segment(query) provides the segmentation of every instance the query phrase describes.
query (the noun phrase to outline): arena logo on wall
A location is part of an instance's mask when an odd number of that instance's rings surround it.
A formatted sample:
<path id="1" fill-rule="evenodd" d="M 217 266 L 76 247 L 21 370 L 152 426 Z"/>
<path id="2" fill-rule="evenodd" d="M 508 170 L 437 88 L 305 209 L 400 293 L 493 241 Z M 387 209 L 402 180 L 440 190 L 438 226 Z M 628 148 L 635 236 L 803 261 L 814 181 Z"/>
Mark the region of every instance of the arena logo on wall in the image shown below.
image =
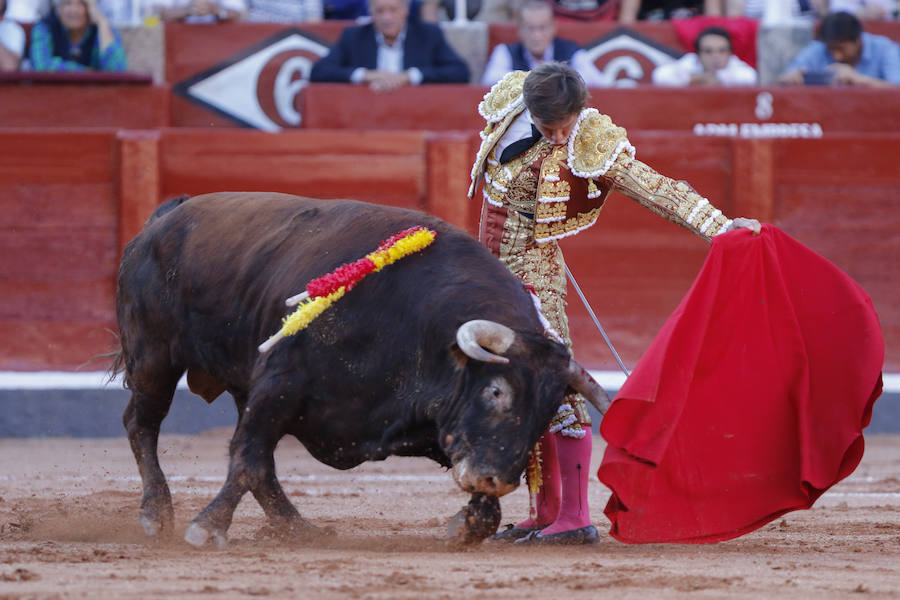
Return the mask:
<path id="1" fill-rule="evenodd" d="M 174 86 L 173 93 L 225 116 L 245 126 L 272 132 L 301 125 L 302 117 L 298 108 L 298 95 L 307 83 L 313 63 L 328 52 L 329 44 L 310 34 L 299 29 L 289 29 L 269 38 L 216 66 Z"/>
<path id="2" fill-rule="evenodd" d="M 607 87 L 633 87 L 638 84 L 651 83 L 652 72 L 655 67 L 671 62 L 682 56 L 683 52 L 664 45 L 625 27 L 616 29 L 584 46 L 587 55 L 605 77 Z"/>

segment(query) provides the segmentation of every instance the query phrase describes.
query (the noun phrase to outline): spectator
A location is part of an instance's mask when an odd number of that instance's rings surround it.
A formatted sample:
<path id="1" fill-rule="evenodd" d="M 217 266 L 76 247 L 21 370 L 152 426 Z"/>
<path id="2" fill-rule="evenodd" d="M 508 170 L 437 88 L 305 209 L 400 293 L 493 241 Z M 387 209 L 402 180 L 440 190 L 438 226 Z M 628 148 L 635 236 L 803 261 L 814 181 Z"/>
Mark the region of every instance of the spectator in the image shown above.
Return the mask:
<path id="1" fill-rule="evenodd" d="M 481 83 L 490 87 L 508 73 L 514 70 L 528 71 L 545 62 L 569 62 L 580 74 L 588 86 L 602 86 L 605 82 L 602 75 L 589 59 L 584 51 L 575 42 L 562 38 L 555 37 L 556 29 L 553 8 L 544 0 L 526 0 L 519 14 L 518 23 L 519 42 L 511 44 L 500 44 L 495 47 L 488 61 Z"/>
<path id="2" fill-rule="evenodd" d="M 517 20 L 524 0 L 483 0 L 483 5 L 481 10 L 477 16 L 477 20 L 491 23 L 509 23 Z"/>
<path id="3" fill-rule="evenodd" d="M 35 23 L 49 12 L 50 0 L 8 0 L 6 18 L 21 23 L 26 23 L 30 24 Z"/>
<path id="4" fill-rule="evenodd" d="M 248 21 L 287 23 L 294 22 L 314 22 L 321 21 L 324 17 L 323 0 L 251 0 L 247 17 Z"/>
<path id="5" fill-rule="evenodd" d="M 757 82 L 756 70 L 733 54 L 731 35 L 723 28 L 713 26 L 702 30 L 694 42 L 695 52 L 686 54 L 676 61 L 656 67 L 651 76 L 655 85 L 680 87 L 687 86 L 730 86 L 753 85 Z"/>
<path id="6" fill-rule="evenodd" d="M 211 23 L 235 21 L 242 19 L 247 11 L 246 0 L 152 0 L 148 3 L 153 6 L 160 19 L 164 21 L 178 21 L 188 23 Z"/>
<path id="7" fill-rule="evenodd" d="M 562 18 L 580 21 L 609 20 L 615 19 L 618 13 L 620 0 L 547 0 L 552 7 L 555 15 Z M 518 21 L 523 4 L 528 0 L 483 0 L 483 6 L 477 17 L 479 21 L 505 23 Z"/>
<path id="8" fill-rule="evenodd" d="M 745 16 L 756 19 L 764 18 L 766 0 L 725 0 L 724 15 L 729 16 Z M 826 15 L 828 8 L 829 0 L 779 0 L 789 4 L 792 16 L 797 17 L 817 18 Z"/>
<path id="9" fill-rule="evenodd" d="M 580 21 L 614 20 L 618 14 L 619 10 L 619 0 L 551 0 L 554 12 L 559 17 Z"/>
<path id="10" fill-rule="evenodd" d="M 24 51 L 26 39 L 24 30 L 19 24 L 14 21 L 4 18 L 6 12 L 7 4 L 6 0 L 0 0 L 0 72 L 9 72 L 18 70 L 21 63 Z"/>
<path id="11" fill-rule="evenodd" d="M 619 16 L 619 21 L 623 23 L 632 23 L 638 20 L 658 21 L 676 18 L 687 18 L 701 14 L 721 15 L 721 0 L 622 0 Z"/>
<path id="12" fill-rule="evenodd" d="M 77 71 L 89 69 L 108 71 L 124 71 L 127 67 L 126 57 L 119 34 L 110 24 L 106 16 L 98 9 L 97 0 L 53 0 L 53 10 L 32 29 L 31 37 L 30 56 L 32 68 L 37 71 Z"/>
<path id="13" fill-rule="evenodd" d="M 423 0 L 420 12 L 422 19 L 428 21 L 430 12 L 440 17 L 446 17 L 447 20 L 454 20 L 456 11 L 455 0 Z M 466 14 L 466 19 L 471 20 L 475 19 L 482 9 L 482 0 L 465 0 Z"/>
<path id="14" fill-rule="evenodd" d="M 782 84 L 825 83 L 866 87 L 891 87 L 900 83 L 900 46 L 884 36 L 873 35 L 863 31 L 861 22 L 853 15 L 843 12 L 828 14 L 822 21 L 819 28 L 818 39 L 811 42 L 792 60 L 778 80 Z"/>
<path id="15" fill-rule="evenodd" d="M 367 0 L 324 0 L 324 5 L 323 7 L 325 19 L 334 20 L 356 20 L 369 15 L 369 9 Z"/>
<path id="16" fill-rule="evenodd" d="M 414 85 L 425 83 L 466 83 L 469 79 L 469 68 L 447 43 L 439 26 L 416 19 L 408 19 L 409 0 L 370 0 L 371 23 L 347 28 L 327 55 L 315 63 L 309 79 L 314 82 L 345 82 L 368 85 L 376 92 L 389 91 L 409 84 Z"/>
<path id="17" fill-rule="evenodd" d="M 324 0 L 324 18 L 330 20 L 355 20 L 361 23 L 369 18 L 369 0 Z M 454 0 L 409 0 L 409 19 L 419 19 L 426 22 L 436 23 L 441 20 L 441 12 Z M 467 0 L 468 12 L 477 11 L 480 6 L 480 0 Z M 452 10 L 448 14 L 452 19 Z"/>
<path id="18" fill-rule="evenodd" d="M 852 14 L 861 20 L 887 20 L 892 18 L 896 7 L 894 0 L 831 0 L 829 4 L 829 12 L 847 12 Z"/>
<path id="19" fill-rule="evenodd" d="M 145 3 L 144 0 L 98 0 L 98 5 L 101 11 L 108 19 L 111 24 L 115 27 L 119 27 L 135 25 L 135 16 L 140 16 L 140 10 L 136 11 L 137 15 L 134 14 L 133 5 L 138 3 L 138 8 Z"/>

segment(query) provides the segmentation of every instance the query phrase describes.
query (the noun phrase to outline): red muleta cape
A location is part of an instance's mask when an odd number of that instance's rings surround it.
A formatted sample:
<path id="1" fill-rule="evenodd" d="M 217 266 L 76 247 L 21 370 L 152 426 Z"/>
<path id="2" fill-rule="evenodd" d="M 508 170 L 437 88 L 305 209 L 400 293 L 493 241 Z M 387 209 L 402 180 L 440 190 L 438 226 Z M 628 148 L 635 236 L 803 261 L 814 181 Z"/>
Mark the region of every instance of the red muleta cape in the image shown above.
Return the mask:
<path id="1" fill-rule="evenodd" d="M 623 542 L 715 542 L 743 535 L 790 511 L 809 508 L 823 492 L 855 470 L 865 450 L 862 429 L 869 424 L 873 403 L 881 393 L 884 341 L 871 299 L 855 282 L 833 264 L 771 225 L 764 225 L 758 237 L 745 228 L 715 237 L 709 254 L 694 284 L 660 331 L 620 391 L 599 428 L 608 445 L 597 476 L 613 492 L 604 512 L 611 521 L 610 535 Z"/>

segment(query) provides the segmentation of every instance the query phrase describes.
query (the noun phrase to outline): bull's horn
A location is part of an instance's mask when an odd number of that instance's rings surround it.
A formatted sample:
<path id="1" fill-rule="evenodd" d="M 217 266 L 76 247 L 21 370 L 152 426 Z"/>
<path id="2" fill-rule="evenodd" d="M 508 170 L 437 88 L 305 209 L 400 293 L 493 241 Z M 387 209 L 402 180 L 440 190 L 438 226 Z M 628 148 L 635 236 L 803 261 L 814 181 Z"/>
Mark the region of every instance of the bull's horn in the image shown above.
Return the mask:
<path id="1" fill-rule="evenodd" d="M 568 385 L 577 392 L 581 394 L 603 415 L 611 404 L 611 400 L 606 392 L 580 364 L 571 358 L 569 365 L 569 376 Z"/>
<path id="2" fill-rule="evenodd" d="M 507 350 L 515 340 L 515 332 L 504 325 L 488 320 L 471 320 L 464 323 L 458 328 L 456 336 L 457 342 L 461 350 L 470 358 L 481 361 L 505 364 L 509 362 L 508 358 L 499 355 Z"/>

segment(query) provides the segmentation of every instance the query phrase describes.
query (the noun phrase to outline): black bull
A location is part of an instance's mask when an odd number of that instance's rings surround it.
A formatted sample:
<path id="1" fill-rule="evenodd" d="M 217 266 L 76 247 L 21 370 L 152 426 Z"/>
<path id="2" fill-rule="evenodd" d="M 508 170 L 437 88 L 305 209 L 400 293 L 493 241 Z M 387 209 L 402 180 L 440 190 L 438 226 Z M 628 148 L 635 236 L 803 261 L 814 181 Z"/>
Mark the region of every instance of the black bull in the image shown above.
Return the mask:
<path id="1" fill-rule="evenodd" d="M 609 400 L 572 359 L 564 346 L 547 338 L 530 297 L 518 280 L 472 237 L 436 218 L 419 212 L 349 201 L 323 201 L 270 193 L 216 193 L 163 204 L 124 251 L 118 278 L 117 313 L 122 346 L 112 371 L 125 371 L 125 385 L 133 392 L 123 419 L 142 480 L 141 523 L 149 535 L 172 531 L 173 517 L 171 495 L 157 458 L 158 434 L 180 376 L 186 372 L 190 389 L 211 401 L 227 389 L 238 407 L 238 422 L 231 442 L 228 476 L 218 496 L 196 517 L 184 537 L 193 545 L 224 544 L 235 507 L 250 490 L 277 531 L 299 534 L 315 531 L 287 499 L 276 477 L 273 453 L 281 436 L 294 435 L 319 461 L 342 470 L 392 455 L 425 456 L 452 470 L 456 482 L 473 497 L 451 525 L 451 538 L 465 542 L 479 541 L 494 531 L 500 519 L 498 497 L 516 488 L 530 451 L 547 426 L 568 385 L 601 404 Z M 278 330 L 286 313 L 285 299 L 305 289 L 309 281 L 370 253 L 391 235 L 419 224 L 438 232 L 432 245 L 368 276 L 301 332 L 284 338 L 266 353 L 257 346 Z"/>

